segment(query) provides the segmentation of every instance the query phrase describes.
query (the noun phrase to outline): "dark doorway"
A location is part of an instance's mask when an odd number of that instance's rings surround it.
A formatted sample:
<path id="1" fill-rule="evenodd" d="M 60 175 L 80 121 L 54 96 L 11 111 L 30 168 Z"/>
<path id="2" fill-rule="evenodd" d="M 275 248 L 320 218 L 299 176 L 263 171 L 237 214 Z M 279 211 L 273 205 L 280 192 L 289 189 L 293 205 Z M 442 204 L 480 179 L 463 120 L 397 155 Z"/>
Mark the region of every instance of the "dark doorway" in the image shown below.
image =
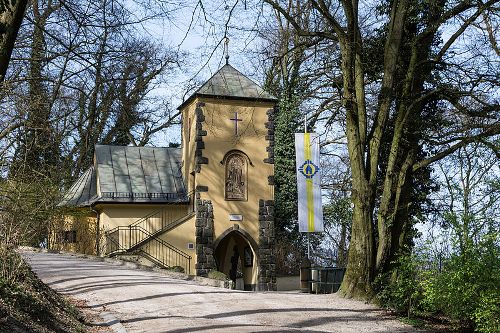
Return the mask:
<path id="1" fill-rule="evenodd" d="M 255 290 L 255 286 L 257 282 L 257 261 L 254 250 L 250 243 L 244 235 L 238 231 L 234 230 L 225 235 L 221 240 L 217 242 L 217 246 L 215 250 L 215 256 L 218 270 L 226 274 L 236 285 L 236 289 L 245 290 Z"/>

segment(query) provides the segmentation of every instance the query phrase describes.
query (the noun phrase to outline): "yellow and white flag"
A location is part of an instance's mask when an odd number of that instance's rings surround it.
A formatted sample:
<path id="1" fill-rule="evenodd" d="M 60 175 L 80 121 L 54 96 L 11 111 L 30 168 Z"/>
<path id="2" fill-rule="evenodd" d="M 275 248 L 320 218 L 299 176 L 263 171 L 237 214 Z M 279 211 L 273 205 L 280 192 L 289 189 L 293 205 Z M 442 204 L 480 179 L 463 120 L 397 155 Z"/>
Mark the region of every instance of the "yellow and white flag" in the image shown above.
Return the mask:
<path id="1" fill-rule="evenodd" d="M 317 134 L 313 133 L 295 133 L 296 162 L 297 172 L 298 206 L 298 219 L 300 232 L 320 232 L 324 231 L 323 224 L 323 219 L 321 193 L 321 187 L 320 159 L 319 138 Z"/>

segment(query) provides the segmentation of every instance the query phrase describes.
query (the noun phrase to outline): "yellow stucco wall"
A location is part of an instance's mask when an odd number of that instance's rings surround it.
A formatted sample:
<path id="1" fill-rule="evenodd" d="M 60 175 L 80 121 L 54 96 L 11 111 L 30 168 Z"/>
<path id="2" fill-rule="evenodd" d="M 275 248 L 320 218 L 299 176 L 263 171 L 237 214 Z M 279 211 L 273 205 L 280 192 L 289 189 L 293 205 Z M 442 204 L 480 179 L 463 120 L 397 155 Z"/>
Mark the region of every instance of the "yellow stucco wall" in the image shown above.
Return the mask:
<path id="1" fill-rule="evenodd" d="M 52 221 L 50 226 L 49 241 L 49 246 L 51 250 L 59 250 L 94 255 L 96 254 L 96 249 L 97 221 L 94 213 L 87 209 L 81 209 L 81 210 L 73 212 L 74 215 L 64 215 Z M 69 235 L 64 234 L 70 232 L 74 232 L 76 237 L 73 242 L 66 239 Z"/>
<path id="2" fill-rule="evenodd" d="M 191 209 L 189 205 L 152 205 L 130 204 L 107 204 L 96 206 L 100 213 L 100 223 L 104 231 L 109 231 L 118 226 L 127 226 L 133 224 L 147 216 L 151 216 L 138 225 L 152 233 L 157 232 L 160 228 L 162 218 L 166 221 L 175 221 L 187 216 Z M 189 243 L 195 243 L 195 220 L 193 215 L 188 220 L 184 221 L 179 225 L 173 229 L 160 235 L 159 238 L 165 241 L 174 247 L 192 257 L 190 264 L 190 268 L 188 273 L 193 274 L 195 265 L 195 251 L 187 248 Z M 155 255 L 155 251 L 169 251 L 154 241 L 147 248 L 151 255 Z M 183 258 L 180 262 L 176 261 L 176 256 L 175 251 L 170 251 L 168 256 L 173 260 L 166 262 L 171 266 L 184 266 Z M 126 230 L 120 233 L 120 243 L 126 247 L 129 242 L 129 234 Z M 105 254 L 106 249 L 105 238 L 103 238 L 101 248 Z M 155 246 L 157 250 L 150 248 Z"/>
<path id="3" fill-rule="evenodd" d="M 259 242 L 258 223 L 259 199 L 270 200 L 274 199 L 274 187 L 268 184 L 268 176 L 275 174 L 273 165 L 264 163 L 264 159 L 268 157 L 266 147 L 270 144 L 265 138 L 267 131 L 265 124 L 268 120 L 267 111 L 274 106 L 270 103 L 253 102 L 237 100 L 225 100 L 209 98 L 196 99 L 186 107 L 183 113 L 184 119 L 191 118 L 191 140 L 187 142 L 187 128 L 183 132 L 184 153 L 186 157 L 185 168 L 185 175 L 189 175 L 194 169 L 195 131 L 196 124 L 195 107 L 198 101 L 205 103 L 202 108 L 205 119 L 202 125 L 207 134 L 203 139 L 205 146 L 202 153 L 204 157 L 208 158 L 209 164 L 201 166 L 201 172 L 196 174 L 195 185 L 208 186 L 208 193 L 201 193 L 201 199 L 211 200 L 214 208 L 215 238 L 219 237 L 224 231 L 236 224 L 242 229 L 249 233 L 257 243 Z M 225 168 L 221 162 L 226 154 L 232 150 L 240 150 L 248 156 L 253 165 L 248 165 L 248 196 L 247 201 L 226 201 L 224 196 Z M 240 135 L 236 137 L 234 121 L 229 120 L 235 116 L 235 112 L 238 112 L 238 118 L 243 120 L 238 123 Z M 241 214 L 244 220 L 240 222 L 230 221 L 229 214 Z M 191 176 L 186 176 L 189 184 Z"/>
<path id="4" fill-rule="evenodd" d="M 188 192 L 194 192 L 195 186 L 194 180 L 196 176 L 194 172 L 195 166 L 195 150 L 196 144 L 195 140 L 196 136 L 196 119 L 195 112 L 197 101 L 195 100 L 184 108 L 181 113 L 182 115 L 182 128 L 181 132 L 182 138 L 182 154 L 183 168 L 182 172 L 184 179 L 186 188 Z"/>
<path id="5" fill-rule="evenodd" d="M 177 219 L 187 215 L 188 207 L 187 205 L 154 205 L 132 204 L 108 204 L 104 205 L 99 205 L 95 208 L 100 212 L 100 223 L 103 229 L 107 231 L 118 226 L 127 226 L 146 216 L 156 211 L 165 210 L 165 216 L 170 219 Z M 154 223 L 160 219 L 160 215 L 155 215 L 149 223 Z"/>
<path id="6" fill-rule="evenodd" d="M 163 240 L 172 245 L 178 249 L 191 256 L 190 267 L 189 272 L 185 272 L 191 274 L 195 274 L 196 253 L 195 248 L 195 217 L 193 214 L 190 218 L 177 227 L 159 236 L 159 238 Z M 194 248 L 189 250 L 188 243 L 193 244 Z"/>

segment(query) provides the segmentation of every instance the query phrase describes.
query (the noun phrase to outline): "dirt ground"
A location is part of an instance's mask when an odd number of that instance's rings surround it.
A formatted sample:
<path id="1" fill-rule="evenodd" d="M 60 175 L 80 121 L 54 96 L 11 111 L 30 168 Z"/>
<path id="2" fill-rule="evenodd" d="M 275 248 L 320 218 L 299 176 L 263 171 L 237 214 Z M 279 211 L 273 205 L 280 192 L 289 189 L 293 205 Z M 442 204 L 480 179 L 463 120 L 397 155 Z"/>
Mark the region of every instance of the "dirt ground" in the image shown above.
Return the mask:
<path id="1" fill-rule="evenodd" d="M 30 252 L 25 252 L 24 256 L 41 279 L 51 287 L 79 302 L 89 315 L 94 315 L 99 327 L 110 324 L 113 331 L 122 333 L 129 332 L 351 332 L 355 333 L 372 332 L 423 332 L 402 323 L 382 310 L 363 302 L 341 298 L 334 294 L 324 295 L 315 295 L 296 292 L 245 292 L 205 286 L 200 285 L 193 281 L 172 278 L 157 272 L 128 268 L 124 265 L 120 265 L 88 259 L 66 254 L 57 254 Z"/>

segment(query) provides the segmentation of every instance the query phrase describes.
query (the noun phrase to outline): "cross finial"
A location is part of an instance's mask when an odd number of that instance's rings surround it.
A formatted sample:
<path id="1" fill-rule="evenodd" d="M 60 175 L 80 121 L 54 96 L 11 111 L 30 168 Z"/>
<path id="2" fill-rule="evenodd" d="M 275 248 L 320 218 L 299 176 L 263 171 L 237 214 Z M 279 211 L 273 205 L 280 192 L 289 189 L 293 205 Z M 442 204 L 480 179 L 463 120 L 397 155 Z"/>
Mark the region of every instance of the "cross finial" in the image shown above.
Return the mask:
<path id="1" fill-rule="evenodd" d="M 224 43 L 224 51 L 226 62 L 226 66 L 229 62 L 229 51 L 228 49 L 229 39 L 226 35 Z"/>

